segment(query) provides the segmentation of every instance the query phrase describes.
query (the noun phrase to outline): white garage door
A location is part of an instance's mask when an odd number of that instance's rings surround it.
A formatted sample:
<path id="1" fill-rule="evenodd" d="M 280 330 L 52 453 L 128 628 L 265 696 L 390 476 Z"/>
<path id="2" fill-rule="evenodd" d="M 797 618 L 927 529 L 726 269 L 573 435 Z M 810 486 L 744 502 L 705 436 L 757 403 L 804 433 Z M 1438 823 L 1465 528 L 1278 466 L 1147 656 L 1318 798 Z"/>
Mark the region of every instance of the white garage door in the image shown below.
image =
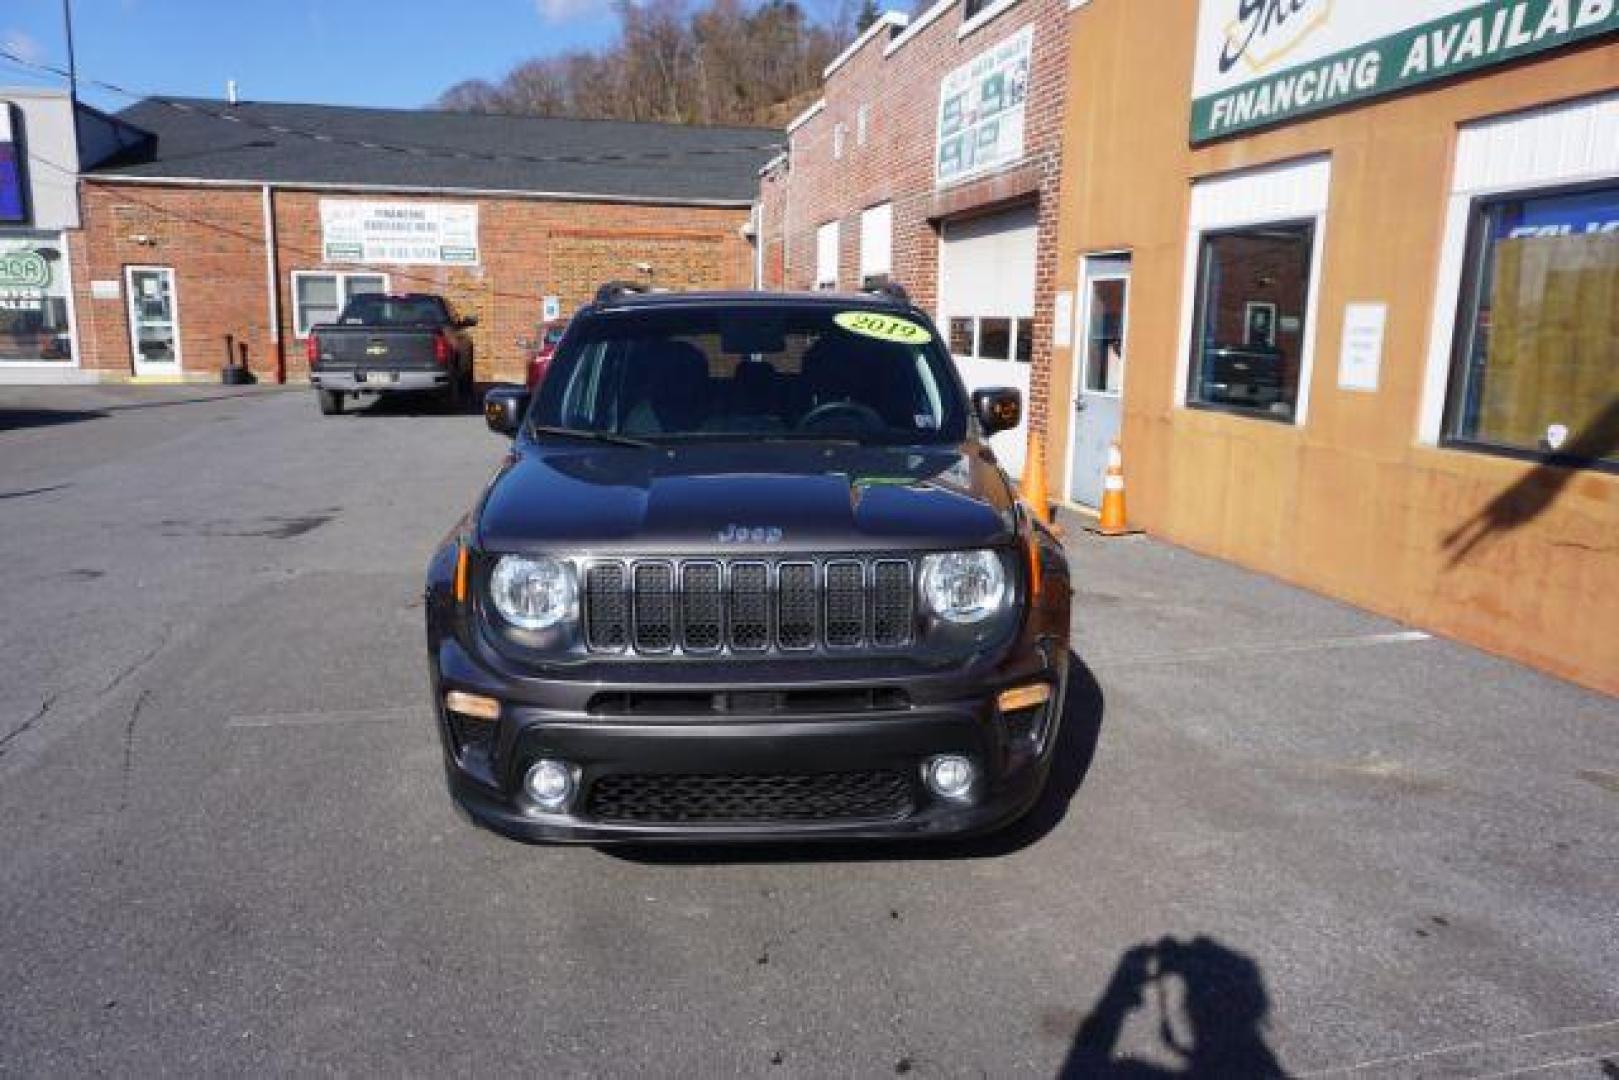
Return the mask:
<path id="1" fill-rule="evenodd" d="M 1013 386 L 1023 391 L 1027 411 L 1035 293 L 1037 213 L 1033 207 L 943 225 L 939 269 L 939 324 L 949 338 L 950 347 L 968 391 L 989 386 Z M 996 456 L 1009 473 L 1021 475 L 1027 438 L 1026 424 L 992 439 Z"/>

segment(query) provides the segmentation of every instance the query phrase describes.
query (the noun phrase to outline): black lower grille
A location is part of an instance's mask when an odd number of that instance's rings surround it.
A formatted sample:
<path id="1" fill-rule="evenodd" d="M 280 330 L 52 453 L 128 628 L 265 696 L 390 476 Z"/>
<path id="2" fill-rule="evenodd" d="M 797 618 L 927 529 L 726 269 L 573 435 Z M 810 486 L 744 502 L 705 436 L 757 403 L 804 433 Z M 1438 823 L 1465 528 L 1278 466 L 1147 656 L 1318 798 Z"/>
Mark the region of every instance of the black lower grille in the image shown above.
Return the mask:
<path id="1" fill-rule="evenodd" d="M 882 770 L 839 773 L 726 775 L 722 774 L 629 774 L 604 776 L 592 783 L 587 801 L 587 815 L 598 820 L 653 823 L 881 820 L 902 817 L 913 807 L 910 785 L 900 772 Z"/>

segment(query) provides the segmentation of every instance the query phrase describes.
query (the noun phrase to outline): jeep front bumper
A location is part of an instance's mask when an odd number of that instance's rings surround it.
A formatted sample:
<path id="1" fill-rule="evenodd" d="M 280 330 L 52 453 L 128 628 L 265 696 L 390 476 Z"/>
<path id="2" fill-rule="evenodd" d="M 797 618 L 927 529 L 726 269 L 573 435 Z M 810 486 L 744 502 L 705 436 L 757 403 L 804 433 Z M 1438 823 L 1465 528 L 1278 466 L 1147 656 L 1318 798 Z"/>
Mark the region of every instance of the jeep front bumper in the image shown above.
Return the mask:
<path id="1" fill-rule="evenodd" d="M 1010 824 L 1034 806 L 1047 778 L 1062 712 L 1068 665 L 1066 642 L 1027 643 L 992 665 L 950 670 L 883 672 L 877 662 L 835 671 L 816 667 L 813 683 L 788 679 L 791 665 L 771 665 L 748 671 L 749 682 L 693 682 L 689 670 L 678 684 L 631 667 L 624 678 L 602 680 L 600 671 L 565 680 L 505 679 L 468 653 L 454 637 L 437 641 L 432 666 L 434 697 L 451 793 L 472 818 L 500 832 L 528 840 L 590 843 L 944 837 L 988 832 Z M 576 778 L 568 805 L 552 813 L 539 808 L 524 788 L 524 775 L 541 758 L 566 763 Z M 924 781 L 925 764 L 942 754 L 971 760 L 978 777 L 966 797 L 942 798 Z M 450 690 L 499 700 L 501 717 L 492 723 L 449 712 L 443 701 Z M 1002 691 L 1039 685 L 1050 689 L 1046 701 L 1005 715 L 996 706 Z"/>

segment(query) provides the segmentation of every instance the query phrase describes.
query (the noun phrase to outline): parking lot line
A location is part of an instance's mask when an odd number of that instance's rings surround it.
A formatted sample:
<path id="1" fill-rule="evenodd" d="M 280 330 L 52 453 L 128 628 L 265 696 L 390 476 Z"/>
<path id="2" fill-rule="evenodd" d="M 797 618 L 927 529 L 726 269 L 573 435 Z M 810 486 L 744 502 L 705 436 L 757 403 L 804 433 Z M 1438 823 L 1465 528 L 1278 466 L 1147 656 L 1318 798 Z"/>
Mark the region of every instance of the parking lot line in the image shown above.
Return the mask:
<path id="1" fill-rule="evenodd" d="M 1422 1062 L 1439 1071 L 1433 1063 L 1446 1058 L 1462 1059 L 1481 1053 L 1499 1054 L 1537 1041 L 1585 1038 L 1595 1039 L 1611 1035 L 1619 1035 L 1619 1019 L 1555 1028 L 1469 1043 L 1457 1044 L 1409 1054 L 1373 1059 L 1353 1064 L 1296 1074 L 1303 1080 L 1321 1080 L 1332 1077 L 1350 1077 L 1360 1074 L 1409 1066 Z M 1499 1077 L 1522 1074 L 1590 1060 L 1604 1059 L 1615 1051 L 1610 1049 L 1581 1053 L 1576 1056 L 1518 1065 L 1506 1071 L 1477 1075 Z M 1561 1055 L 1568 1047 L 1555 1044 L 1544 1052 Z"/>
<path id="2" fill-rule="evenodd" d="M 230 717 L 225 726 L 230 729 L 262 729 L 360 724 L 379 724 L 409 722 L 420 719 L 421 710 L 407 707 L 364 710 L 243 715 Z"/>
<path id="3" fill-rule="evenodd" d="M 1410 630 L 1396 632 L 1318 639 L 1313 641 L 1267 642 L 1184 650 L 1174 652 L 1112 656 L 1098 655 L 1086 658 L 1096 666 L 1117 667 L 1167 664 L 1252 655 L 1272 656 L 1278 653 L 1303 653 L 1342 649 L 1423 642 L 1432 640 L 1431 635 L 1422 631 Z"/>

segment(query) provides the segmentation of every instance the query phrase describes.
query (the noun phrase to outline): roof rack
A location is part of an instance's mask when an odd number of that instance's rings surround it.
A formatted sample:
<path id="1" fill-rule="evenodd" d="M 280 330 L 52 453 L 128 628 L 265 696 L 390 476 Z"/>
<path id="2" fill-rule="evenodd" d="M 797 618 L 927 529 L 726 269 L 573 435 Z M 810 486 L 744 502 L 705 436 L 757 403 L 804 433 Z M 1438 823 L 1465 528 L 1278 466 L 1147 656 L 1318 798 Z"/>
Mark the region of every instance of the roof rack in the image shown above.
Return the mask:
<path id="1" fill-rule="evenodd" d="M 910 298 L 908 292 L 903 286 L 896 282 L 888 281 L 868 288 L 863 291 L 871 295 L 885 297 L 901 305 L 910 305 Z"/>
<path id="2" fill-rule="evenodd" d="M 595 302 L 599 305 L 607 305 L 618 301 L 629 295 L 636 295 L 645 294 L 651 291 L 650 287 L 641 283 L 624 280 L 614 280 L 602 284 L 595 293 Z"/>

